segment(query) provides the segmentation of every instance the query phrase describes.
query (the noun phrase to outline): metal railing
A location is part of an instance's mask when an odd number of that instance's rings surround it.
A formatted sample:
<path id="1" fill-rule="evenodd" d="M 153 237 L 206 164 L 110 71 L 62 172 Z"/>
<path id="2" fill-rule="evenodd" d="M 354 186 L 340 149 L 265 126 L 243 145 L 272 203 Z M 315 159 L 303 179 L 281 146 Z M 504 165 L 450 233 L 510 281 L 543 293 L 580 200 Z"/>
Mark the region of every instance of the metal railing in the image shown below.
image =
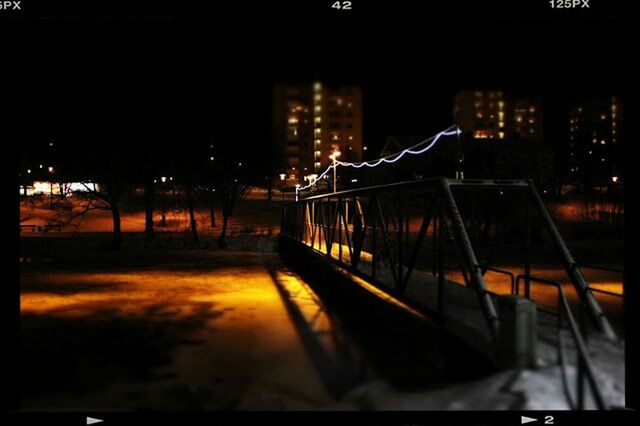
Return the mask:
<path id="1" fill-rule="evenodd" d="M 497 339 L 499 332 L 499 322 L 497 313 L 480 271 L 475 267 L 478 263 L 451 190 L 452 180 L 444 178 L 434 178 L 313 196 L 285 205 L 283 209 L 282 235 L 302 243 L 323 254 L 330 260 L 376 283 L 386 282 L 386 290 L 398 295 L 404 293 L 415 271 L 421 252 L 431 241 L 435 274 L 438 280 L 438 310 L 444 309 L 445 278 L 444 259 L 447 253 L 459 256 L 459 267 L 469 288 L 475 291 L 491 340 Z M 420 223 L 419 230 L 410 231 L 409 221 L 418 219 Z"/>
<path id="2" fill-rule="evenodd" d="M 558 363 L 561 369 L 563 385 L 566 397 L 571 409 L 584 409 L 584 378 L 586 376 L 593 398 L 598 409 L 607 409 L 606 404 L 595 377 L 594 369 L 588 353 L 586 345 L 576 322 L 574 318 L 564 291 L 562 284 L 553 280 L 549 280 L 529 275 L 520 274 L 516 278 L 516 295 L 519 288 L 519 281 L 524 280 L 549 286 L 556 287 L 558 294 L 557 331 L 558 341 L 557 347 Z M 563 327 L 563 319 L 566 319 L 572 337 L 575 345 L 577 356 L 577 377 L 576 394 L 574 399 L 570 392 L 567 375 L 566 357 L 564 341 L 562 333 Z M 581 309 L 584 307 L 581 302 Z"/>
<path id="3" fill-rule="evenodd" d="M 539 221 L 536 231 L 546 232 L 556 260 L 560 262 L 579 298 L 582 311 L 587 313 L 596 329 L 609 339 L 616 337 L 593 293 L 599 293 L 622 297 L 618 293 L 592 288 L 582 273 L 581 267 L 623 272 L 615 269 L 577 263 L 571 255 L 540 196 L 530 181 L 462 180 L 435 178 L 337 192 L 302 198 L 283 207 L 281 236 L 297 242 L 401 299 L 409 285 L 420 281 L 412 280 L 416 269 L 432 268 L 436 283 L 430 296 L 437 297 L 436 313 L 442 313 L 450 303 L 446 299 L 446 287 L 453 282 L 446 278 L 448 262 L 460 271 L 466 287 L 474 291 L 491 340 L 496 341 L 500 331 L 500 325 L 492 297 L 485 282 L 485 274 L 489 271 L 509 277 L 511 294 L 519 295 L 520 285 L 524 281 L 524 296 L 529 298 L 531 282 L 553 286 L 558 289 L 558 357 L 570 405 L 581 408 L 584 402 L 582 383 L 586 377 L 597 405 L 601 409 L 605 404 L 596 382 L 582 332 L 577 326 L 562 287 L 558 282 L 533 276 L 531 272 L 531 253 L 536 252 L 531 237 L 534 219 Z M 502 233 L 515 229 L 524 257 L 524 274 L 516 276 L 510 271 L 491 266 L 490 258 L 479 262 L 470 236 L 477 230 L 476 208 L 489 208 L 489 214 L 499 213 L 506 224 Z M 571 397 L 567 384 L 565 354 L 561 330 L 563 321 L 567 321 L 578 353 L 578 390 L 576 398 Z M 494 206 L 487 195 L 491 191 L 503 204 Z M 480 215 L 480 232 L 486 231 L 486 223 Z M 488 228 L 489 232 L 498 233 L 496 229 Z"/>
<path id="4" fill-rule="evenodd" d="M 623 287 L 624 289 L 624 271 L 620 269 L 616 268 L 606 267 L 598 265 L 594 265 L 582 263 L 575 263 L 574 266 L 584 269 L 590 269 L 616 273 L 620 274 L 622 277 Z M 593 286 L 589 285 L 589 290 L 596 293 L 603 294 L 623 299 L 625 294 L 613 292 L 592 287 Z"/>
<path id="5" fill-rule="evenodd" d="M 517 294 L 516 291 L 516 283 L 515 276 L 512 272 L 494 267 L 490 267 L 486 265 L 475 265 L 476 268 L 480 270 L 483 276 L 485 275 L 486 271 L 490 271 L 504 275 L 510 278 L 510 293 L 513 295 Z"/>

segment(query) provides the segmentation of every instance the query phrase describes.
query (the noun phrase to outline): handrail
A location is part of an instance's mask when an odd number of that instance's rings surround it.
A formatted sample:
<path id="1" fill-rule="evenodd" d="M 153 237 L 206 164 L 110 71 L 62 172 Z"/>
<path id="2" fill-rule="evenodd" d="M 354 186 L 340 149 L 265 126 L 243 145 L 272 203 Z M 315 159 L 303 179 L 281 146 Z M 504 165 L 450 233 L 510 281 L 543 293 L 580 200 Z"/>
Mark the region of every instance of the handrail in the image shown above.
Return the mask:
<path id="1" fill-rule="evenodd" d="M 573 401 L 568 388 L 566 376 L 566 365 L 564 359 L 564 348 L 562 336 L 562 311 L 565 315 L 578 353 L 578 379 L 581 380 L 582 375 L 586 372 L 589 385 L 598 409 L 606 409 L 607 407 L 599 388 L 596 382 L 594 370 L 584 342 L 570 308 L 561 283 L 551 280 L 536 277 L 529 275 L 519 274 L 516 278 L 516 287 L 521 279 L 527 279 L 531 282 L 535 282 L 555 287 L 558 291 L 558 320 L 557 324 L 558 336 L 558 357 L 562 372 L 562 377 L 565 390 L 566 396 L 573 410 L 577 404 Z M 583 396 L 580 392 L 578 401 L 582 407 L 582 400 Z"/>
<path id="2" fill-rule="evenodd" d="M 607 271 L 622 274 L 624 274 L 624 271 L 620 269 L 601 266 L 600 265 L 596 265 L 581 263 L 576 262 L 575 264 L 574 262 L 574 267 L 578 267 L 583 268 L 598 270 Z"/>
<path id="3" fill-rule="evenodd" d="M 574 267 L 578 267 L 583 268 L 611 272 L 620 274 L 624 274 L 624 271 L 616 268 L 606 267 L 600 265 L 596 265 L 581 263 L 574 263 Z M 624 298 L 624 294 L 613 292 L 592 287 L 590 282 L 588 287 L 590 291 L 602 294 L 604 294 L 620 298 Z"/>
<path id="4" fill-rule="evenodd" d="M 579 268 L 576 267 L 576 263 L 573 257 L 561 236 L 548 210 L 532 182 L 529 186 L 529 192 L 537 206 L 537 210 L 556 248 L 567 273 L 582 302 L 586 308 L 592 320 L 599 330 L 608 338 L 613 340 L 617 338 L 616 334 L 593 295 L 589 291 L 589 286 L 587 281 Z"/>
<path id="5" fill-rule="evenodd" d="M 482 271 L 482 275 L 484 275 L 486 270 L 487 270 L 509 276 L 511 281 L 511 294 L 514 295 L 515 293 L 515 277 L 513 273 L 509 271 L 504 270 L 497 268 L 491 267 L 484 265 L 474 265 L 476 269 L 481 269 Z"/>

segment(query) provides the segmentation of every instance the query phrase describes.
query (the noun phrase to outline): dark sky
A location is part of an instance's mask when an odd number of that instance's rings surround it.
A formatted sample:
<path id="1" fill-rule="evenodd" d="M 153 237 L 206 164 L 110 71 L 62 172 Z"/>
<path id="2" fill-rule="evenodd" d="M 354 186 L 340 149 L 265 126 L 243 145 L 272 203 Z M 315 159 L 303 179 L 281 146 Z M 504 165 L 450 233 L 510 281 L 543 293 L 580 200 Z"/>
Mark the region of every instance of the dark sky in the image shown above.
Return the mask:
<path id="1" fill-rule="evenodd" d="M 319 79 L 330 82 L 362 84 L 364 90 L 364 112 L 365 144 L 379 146 L 390 133 L 412 134 L 426 137 L 452 124 L 452 98 L 460 88 L 490 88 L 543 96 L 547 138 L 564 139 L 566 103 L 571 96 L 594 93 L 622 93 L 624 38 L 619 20 L 586 18 L 494 19 L 483 18 L 445 19 L 412 18 L 336 19 L 308 18 L 236 17 L 232 18 L 81 19 L 33 19 L 24 27 L 24 108 L 22 116 L 22 142 L 25 147 L 39 145 L 52 138 L 63 145 L 110 143 L 115 138 L 125 138 L 130 144 L 145 139 L 159 142 L 244 144 L 263 156 L 271 138 L 271 92 L 274 81 L 308 81 Z"/>

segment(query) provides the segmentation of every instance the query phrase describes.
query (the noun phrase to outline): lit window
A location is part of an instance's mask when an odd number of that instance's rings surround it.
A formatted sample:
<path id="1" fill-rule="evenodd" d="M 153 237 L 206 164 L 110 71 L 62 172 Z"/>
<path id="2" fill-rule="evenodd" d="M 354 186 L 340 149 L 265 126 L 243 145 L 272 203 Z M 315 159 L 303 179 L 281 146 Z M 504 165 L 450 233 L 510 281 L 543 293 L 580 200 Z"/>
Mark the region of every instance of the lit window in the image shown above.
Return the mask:
<path id="1" fill-rule="evenodd" d="M 318 150 L 314 151 L 315 158 L 316 157 L 320 157 L 321 155 L 321 151 Z"/>
<path id="2" fill-rule="evenodd" d="M 591 149 L 588 153 L 591 155 L 592 153 Z"/>
<path id="3" fill-rule="evenodd" d="M 321 129 L 317 128 L 315 130 L 314 128 L 314 133 L 316 137 L 320 137 L 321 135 Z"/>
<path id="4" fill-rule="evenodd" d="M 353 105 L 350 101 L 347 105 L 350 109 Z"/>
<path id="5" fill-rule="evenodd" d="M 534 134 L 534 129 L 532 128 L 530 128 L 529 131 L 530 134 Z"/>
<path id="6" fill-rule="evenodd" d="M 480 118 L 479 119 L 483 118 L 483 115 L 482 111 L 478 111 L 476 114 L 476 118 Z"/>
<path id="7" fill-rule="evenodd" d="M 321 163 L 320 162 L 316 162 L 315 161 L 314 166 L 316 169 L 320 169 L 321 165 Z"/>
<path id="8" fill-rule="evenodd" d="M 502 110 L 504 107 L 504 101 L 499 101 L 498 104 L 500 110 Z"/>
<path id="9" fill-rule="evenodd" d="M 321 90 L 321 86 L 322 87 L 320 82 L 315 82 L 313 87 L 315 91 L 317 91 Z"/>
<path id="10" fill-rule="evenodd" d="M 298 119 L 295 117 L 291 117 L 288 119 L 288 123 L 293 124 L 298 123 Z"/>
<path id="11" fill-rule="evenodd" d="M 478 91 L 475 92 L 475 97 L 481 97 L 483 96 L 482 92 Z"/>
<path id="12" fill-rule="evenodd" d="M 603 139 L 603 141 L 602 139 L 600 143 L 602 144 L 600 145 L 605 145 L 606 143 L 607 142 Z"/>
<path id="13" fill-rule="evenodd" d="M 601 114 L 600 118 L 603 120 L 607 119 L 606 118 L 606 114 Z"/>
<path id="14" fill-rule="evenodd" d="M 535 122 L 534 117 L 533 119 L 532 117 L 528 119 L 528 121 L 531 125 L 532 124 Z"/>
<path id="15" fill-rule="evenodd" d="M 321 123 L 321 117 L 315 117 L 314 122 L 318 124 Z"/>
<path id="16" fill-rule="evenodd" d="M 498 116 L 500 121 L 504 121 L 504 113 L 505 112 L 501 111 L 499 113 L 498 111 Z"/>
<path id="17" fill-rule="evenodd" d="M 531 113 L 535 112 L 535 108 L 536 107 L 532 106 L 530 107 L 529 108 L 529 112 Z"/>
<path id="18" fill-rule="evenodd" d="M 482 102 L 480 101 L 475 101 L 474 106 L 476 108 L 480 108 L 482 106 Z"/>
<path id="19" fill-rule="evenodd" d="M 488 131 L 484 130 L 477 130 L 475 131 L 474 131 L 473 135 L 475 139 L 482 139 L 489 138 L 490 134 Z"/>
<path id="20" fill-rule="evenodd" d="M 342 98 L 337 98 L 336 102 L 338 106 L 341 106 L 343 102 Z"/>
<path id="21" fill-rule="evenodd" d="M 499 122 L 499 127 L 502 128 L 506 127 L 505 126 L 505 123 L 502 121 Z"/>
<path id="22" fill-rule="evenodd" d="M 322 95 L 320 93 L 316 93 L 314 96 L 314 100 L 316 101 L 320 101 L 322 99 Z"/>
<path id="23" fill-rule="evenodd" d="M 349 140 L 353 140 L 353 136 L 350 135 L 348 138 Z"/>
<path id="24" fill-rule="evenodd" d="M 604 162 L 605 162 L 605 158 L 602 158 L 601 161 Z"/>
<path id="25" fill-rule="evenodd" d="M 592 143 L 595 144 L 597 143 L 597 139 L 593 138 L 595 139 L 592 139 Z"/>
<path id="26" fill-rule="evenodd" d="M 504 139 L 504 132 L 498 132 L 499 139 Z"/>
<path id="27" fill-rule="evenodd" d="M 316 105 L 314 108 L 314 112 L 316 113 L 320 113 L 321 111 L 321 107 L 320 105 Z"/>
<path id="28" fill-rule="evenodd" d="M 314 142 L 316 146 L 319 146 L 321 144 L 321 140 L 319 139 L 315 139 Z"/>
<path id="29" fill-rule="evenodd" d="M 518 123 L 522 122 L 522 118 L 521 116 L 517 116 L 516 119 L 516 120 Z"/>

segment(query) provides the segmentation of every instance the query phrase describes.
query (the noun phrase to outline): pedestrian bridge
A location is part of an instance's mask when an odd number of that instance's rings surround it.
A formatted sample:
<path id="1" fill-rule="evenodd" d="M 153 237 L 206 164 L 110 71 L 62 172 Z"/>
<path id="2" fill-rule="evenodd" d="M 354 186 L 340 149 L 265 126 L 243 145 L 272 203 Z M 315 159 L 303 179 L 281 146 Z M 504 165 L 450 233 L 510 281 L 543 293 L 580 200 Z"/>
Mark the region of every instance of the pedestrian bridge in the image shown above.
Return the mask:
<path id="1" fill-rule="evenodd" d="M 591 287 L 583 272 L 585 268 L 603 269 L 615 274 L 623 271 L 578 263 L 563 240 L 533 182 L 521 180 L 461 180 L 435 178 L 310 196 L 284 206 L 281 227 L 280 252 L 304 263 L 312 260 L 386 294 L 405 309 L 419 313 L 434 321 L 447 333 L 467 345 L 475 355 L 493 368 L 500 383 L 495 392 L 519 392 L 532 402 L 524 407 L 545 409 L 545 400 L 564 401 L 559 408 L 578 409 L 605 409 L 624 405 L 624 346 L 600 305 L 598 296 L 619 298 L 623 295 Z M 541 382 L 551 386 L 559 395 L 542 390 Z M 505 370 L 517 371 L 505 381 Z"/>

